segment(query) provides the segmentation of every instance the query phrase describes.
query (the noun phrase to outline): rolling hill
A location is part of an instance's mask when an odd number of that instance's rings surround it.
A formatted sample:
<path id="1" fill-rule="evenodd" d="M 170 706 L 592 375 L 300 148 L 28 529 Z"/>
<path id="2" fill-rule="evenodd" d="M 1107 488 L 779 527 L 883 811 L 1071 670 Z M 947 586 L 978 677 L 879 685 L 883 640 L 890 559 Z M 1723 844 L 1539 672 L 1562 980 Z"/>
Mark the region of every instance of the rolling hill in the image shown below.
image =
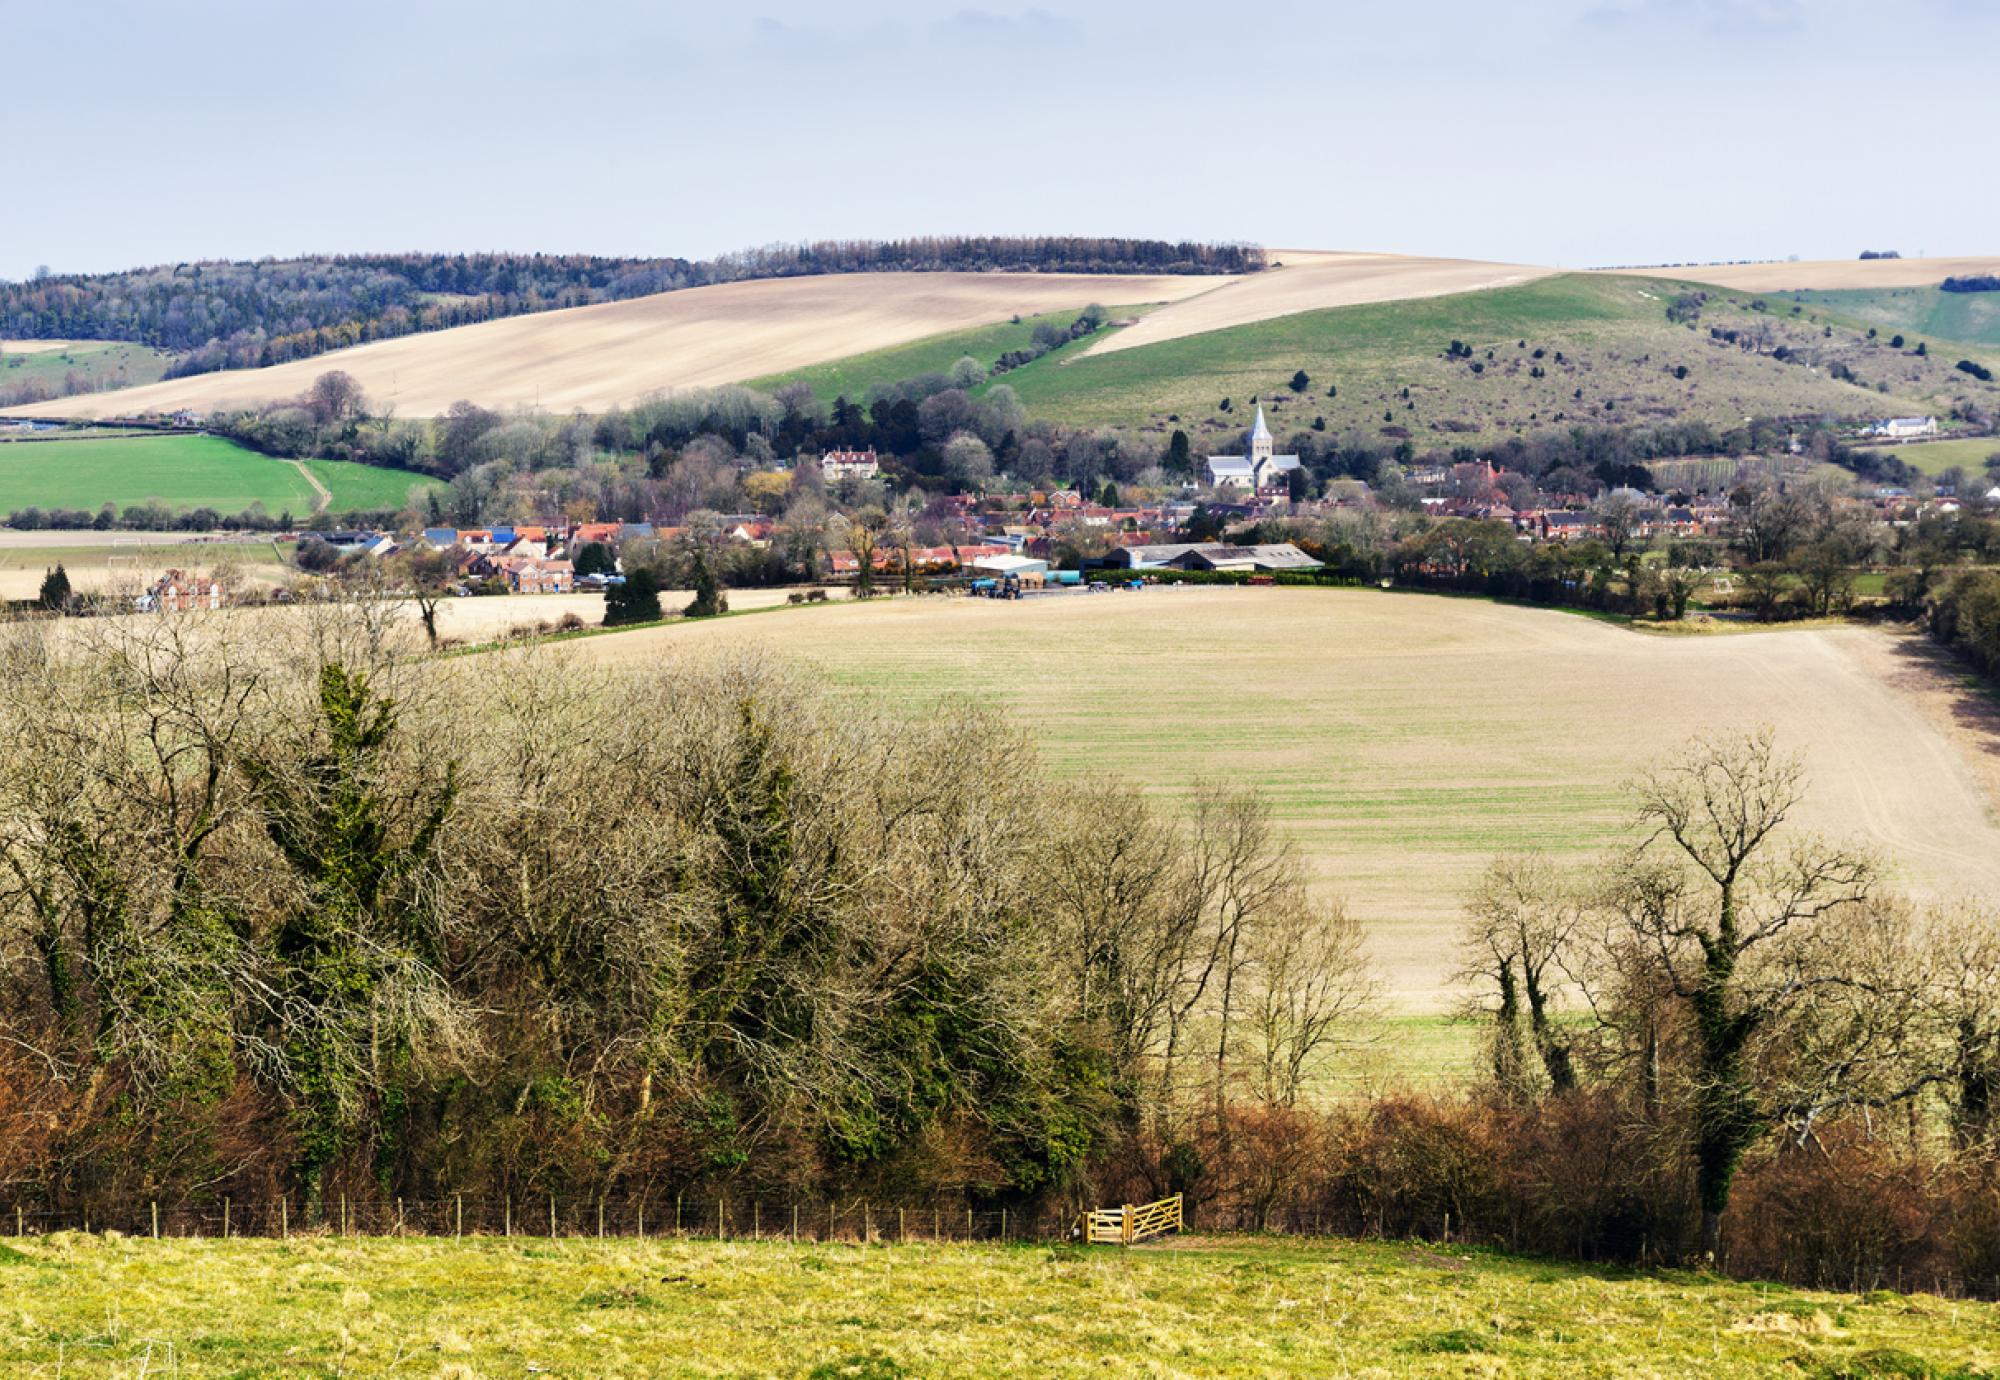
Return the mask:
<path id="1" fill-rule="evenodd" d="M 1866 326 L 1830 310 L 1706 286 L 1634 276 L 1567 274 L 1483 291 L 1302 312 L 1127 349 L 1049 356 L 1005 376 L 1033 414 L 1079 425 L 1188 430 L 1196 446 L 1234 441 L 1252 401 L 1262 402 L 1279 436 L 1323 423 L 1332 436 L 1409 439 L 1420 448 L 1499 439 L 1574 424 L 1700 420 L 1725 429 L 1753 416 L 1832 415 L 1860 420 L 1914 412 L 1944 413 L 1958 397 L 2000 408 L 2000 389 L 1954 370 L 1960 351 L 1935 350 L 1926 358 L 1866 337 Z M 1682 293 L 1700 296 L 1695 319 L 1677 325 L 1666 311 Z M 1129 337 L 1200 298 L 1160 310 L 1119 335 Z M 1308 376 L 1302 391 L 1290 386 L 1299 370 Z"/>
<path id="2" fill-rule="evenodd" d="M 829 275 L 732 283 L 488 322 L 368 344 L 270 368 L 205 374 L 112 394 L 59 400 L 13 411 L 30 416 L 95 418 L 191 408 L 202 412 L 298 396 L 324 371 L 343 369 L 359 380 L 375 406 L 393 405 L 401 416 L 438 415 L 460 398 L 491 407 L 535 405 L 554 411 L 609 409 L 660 389 L 732 383 L 904 344 L 946 332 L 1102 302 L 1139 303 L 1167 301 L 1211 290 L 1226 278 L 1186 275 L 1143 276 L 940 272 Z"/>
<path id="3" fill-rule="evenodd" d="M 1735 289 L 1762 292 L 1825 291 L 1934 286 L 1949 276 L 2000 272 L 2000 256 L 1961 256 L 1929 258 L 1780 262 L 1715 265 L 1687 265 L 1606 270 L 1615 273 L 1694 280 Z"/>

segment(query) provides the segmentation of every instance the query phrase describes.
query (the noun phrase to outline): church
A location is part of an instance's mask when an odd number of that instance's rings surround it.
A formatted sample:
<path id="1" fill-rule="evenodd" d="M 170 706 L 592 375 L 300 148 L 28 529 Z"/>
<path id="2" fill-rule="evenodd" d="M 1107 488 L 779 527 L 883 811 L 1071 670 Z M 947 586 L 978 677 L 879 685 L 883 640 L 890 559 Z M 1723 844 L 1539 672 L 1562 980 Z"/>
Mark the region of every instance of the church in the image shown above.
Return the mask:
<path id="1" fill-rule="evenodd" d="M 1247 437 L 1247 456 L 1210 456 L 1207 461 L 1209 482 L 1212 487 L 1248 489 L 1255 493 L 1281 492 L 1288 486 L 1288 474 L 1302 465 L 1297 455 L 1273 455 L 1273 437 L 1267 426 L 1263 410 L 1259 404 L 1254 424 Z"/>

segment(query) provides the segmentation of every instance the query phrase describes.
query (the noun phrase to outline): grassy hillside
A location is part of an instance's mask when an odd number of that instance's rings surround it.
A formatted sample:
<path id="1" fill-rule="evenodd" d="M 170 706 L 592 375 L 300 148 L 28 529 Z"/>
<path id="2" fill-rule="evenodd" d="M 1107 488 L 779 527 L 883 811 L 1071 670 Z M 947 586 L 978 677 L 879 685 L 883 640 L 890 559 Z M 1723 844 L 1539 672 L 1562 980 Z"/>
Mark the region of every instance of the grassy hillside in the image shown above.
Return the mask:
<path id="1" fill-rule="evenodd" d="M 85 380 L 92 388 L 137 386 L 161 380 L 171 355 L 144 345 L 121 341 L 8 341 L 0 343 L 0 406 L 37 396 L 59 397 L 72 392 L 71 379 Z"/>
<path id="2" fill-rule="evenodd" d="M 2000 1307 L 1889 1293 L 1844 1294 L 1720 1280 L 1690 1274 L 1599 1271 L 1424 1244 L 1195 1237 L 1137 1249 L 915 1243 L 882 1247 L 692 1240 L 472 1239 L 114 1240 L 70 1234 L 0 1243 L 0 1368 L 19 1375 L 383 1375 L 500 1376 L 782 1375 L 810 1377 L 1125 1375 L 1503 1375 L 1967 1377 L 2000 1363 Z"/>
<path id="3" fill-rule="evenodd" d="M 1036 326 L 1046 324 L 1067 328 L 1079 314 L 1068 309 L 933 336 L 912 343 L 857 355 L 750 381 L 748 386 L 768 391 L 796 381 L 808 384 L 818 396 L 829 401 L 843 395 L 858 401 L 865 397 L 871 385 L 892 383 L 927 373 L 948 371 L 958 360 L 970 356 L 989 368 L 1002 354 L 1030 347 Z M 1107 307 L 1114 321 L 1130 318 L 1149 309 L 1138 306 Z M 1083 348 L 1080 341 L 1063 348 L 1071 354 Z"/>
<path id="4" fill-rule="evenodd" d="M 259 503 L 273 516 L 288 510 L 302 518 L 316 510 L 320 498 L 297 464 L 257 454 L 220 438 L 202 435 L 147 435 L 0 442 L 0 513 L 30 507 L 94 510 L 107 502 L 119 507 L 155 499 L 178 511 L 205 506 L 230 515 Z M 347 463 L 314 461 L 308 465 L 332 496 L 330 511 L 401 506 L 411 484 L 435 484 L 400 472 Z"/>
<path id="5" fill-rule="evenodd" d="M 1970 293 L 1947 293 L 1934 286 L 1856 290 L 1786 293 L 1785 300 L 1830 308 L 1889 333 L 1896 332 L 1966 342 L 1990 348 L 2000 348 L 2000 292 Z"/>
<path id="6" fill-rule="evenodd" d="M 1419 448 L 1522 434 L 1573 423 L 1699 419 L 1727 427 L 1749 416 L 1828 412 L 1857 419 L 1943 409 L 1961 395 L 2000 408 L 2000 388 L 1953 371 L 1957 356 L 1923 359 L 1865 339 L 1865 328 L 1828 309 L 1799 306 L 1713 289 L 1692 326 L 1667 320 L 1668 303 L 1696 286 L 1636 277 L 1566 275 L 1515 287 L 1444 297 L 1309 312 L 1113 353 L 1089 352 L 1036 362 L 1007 376 L 1033 413 L 1079 424 L 1189 429 L 1197 448 L 1233 441 L 1260 399 L 1280 437 L 1323 418 L 1329 433 L 1396 439 L 1403 430 Z M 1751 352 L 1711 338 L 1711 329 L 1766 335 L 1765 352 Z M 1446 358 L 1454 339 L 1472 348 L 1470 358 Z M 1857 382 L 1838 381 L 1829 373 L 1836 363 L 1852 370 Z M 1301 368 L 1311 381 L 1301 394 L 1287 386 Z M 1782 345 L 1798 357 L 1787 363 L 1770 354 Z"/>

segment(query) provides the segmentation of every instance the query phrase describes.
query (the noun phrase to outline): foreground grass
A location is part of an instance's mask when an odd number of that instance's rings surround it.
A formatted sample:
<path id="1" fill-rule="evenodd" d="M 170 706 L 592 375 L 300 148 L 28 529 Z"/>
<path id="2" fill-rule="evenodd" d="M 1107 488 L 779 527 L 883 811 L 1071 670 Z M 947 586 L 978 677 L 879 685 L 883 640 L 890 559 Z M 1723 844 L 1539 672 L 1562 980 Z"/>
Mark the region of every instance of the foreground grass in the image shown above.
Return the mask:
<path id="1" fill-rule="evenodd" d="M 236 1377 L 369 1375 L 606 1377 L 676 1375 L 854 1376 L 1112 1374 L 1199 1375 L 1958 1375 L 2000 1363 L 2000 1308 L 1921 1297 L 1813 1293 L 1678 1274 L 1621 1275 L 1412 1244 L 1201 1238 L 1136 1249 L 923 1245 L 870 1248 L 763 1243 L 446 1240 L 145 1241 L 65 1235 L 19 1241 L 0 1254 L 0 1367 L 7 1375 Z"/>

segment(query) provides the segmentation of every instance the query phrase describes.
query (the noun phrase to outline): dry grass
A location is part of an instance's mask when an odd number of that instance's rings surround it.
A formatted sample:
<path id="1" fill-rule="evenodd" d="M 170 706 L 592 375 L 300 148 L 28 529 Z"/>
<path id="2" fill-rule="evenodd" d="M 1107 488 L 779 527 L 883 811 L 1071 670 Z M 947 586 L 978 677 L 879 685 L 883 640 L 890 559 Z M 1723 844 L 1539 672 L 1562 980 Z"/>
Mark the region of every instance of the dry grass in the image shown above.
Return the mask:
<path id="1" fill-rule="evenodd" d="M 377 408 L 393 403 L 399 416 L 436 415 L 461 398 L 492 407 L 535 405 L 554 411 L 607 409 L 660 389 L 717 385 L 784 372 L 978 325 L 1101 302 L 1140 303 L 1172 300 L 1216 287 L 1216 277 L 972 273 L 886 273 L 819 276 L 727 284 L 508 319 L 383 341 L 266 369 L 217 372 L 104 395 L 65 399 L 14 410 L 24 415 L 92 417 L 246 405 L 299 395 L 323 372 L 339 368 L 356 376 Z"/>
<path id="2" fill-rule="evenodd" d="M 1556 271 L 1542 268 L 1471 261 L 1386 254 L 1286 250 L 1272 252 L 1280 266 L 1223 284 L 1155 311 L 1132 326 L 1110 335 L 1091 347 L 1090 353 L 1109 354 L 1187 336 L 1318 309 L 1443 296 L 1532 281 Z"/>
<path id="3" fill-rule="evenodd" d="M 1883 288 L 1935 285 L 1950 276 L 2000 273 L 2000 256 L 1969 256 L 1919 259 L 1814 261 L 1729 265 L 1618 269 L 1619 273 L 1693 281 L 1742 290 L 1765 292 Z"/>
<path id="4" fill-rule="evenodd" d="M 1463 889 L 1493 854 L 1534 848 L 1581 858 L 1621 839 L 1626 808 L 1621 782 L 1695 733 L 1770 723 L 1808 761 L 1813 794 L 1802 824 L 1874 846 L 1919 895 L 2000 892 L 2000 823 L 1970 759 L 2000 747 L 2000 734 L 1969 717 L 1974 696 L 1888 634 L 1852 626 L 1711 637 L 1646 637 L 1576 615 L 1461 599 L 1363 590 L 1180 588 L 1005 603 L 930 598 L 647 630 L 569 644 L 564 654 L 614 662 L 646 662 L 703 644 L 758 644 L 814 661 L 835 685 L 913 710 L 944 695 L 967 694 L 1006 710 L 1068 776 L 1177 796 L 1202 780 L 1254 782 L 1265 790 L 1328 887 L 1343 894 L 1370 928 L 1396 1011 L 1413 1015 L 1446 1006 L 1451 937 Z"/>
<path id="5" fill-rule="evenodd" d="M 1960 1375 L 2000 1362 L 2000 1308 L 1920 1296 L 1815 1292 L 1674 1273 L 1622 1274 L 1415 1244 L 1192 1237 L 1136 1249 L 982 1245 L 858 1247 L 715 1241 L 120 1240 L 67 1234 L 0 1245 L 0 1369 L 11 1377 L 276 1376 L 592 1377 L 749 1376 L 855 1377 L 1108 1375 L 1211 1376 L 1353 1375 L 1357 1376 L 1586 1375 L 1622 1377 Z"/>

